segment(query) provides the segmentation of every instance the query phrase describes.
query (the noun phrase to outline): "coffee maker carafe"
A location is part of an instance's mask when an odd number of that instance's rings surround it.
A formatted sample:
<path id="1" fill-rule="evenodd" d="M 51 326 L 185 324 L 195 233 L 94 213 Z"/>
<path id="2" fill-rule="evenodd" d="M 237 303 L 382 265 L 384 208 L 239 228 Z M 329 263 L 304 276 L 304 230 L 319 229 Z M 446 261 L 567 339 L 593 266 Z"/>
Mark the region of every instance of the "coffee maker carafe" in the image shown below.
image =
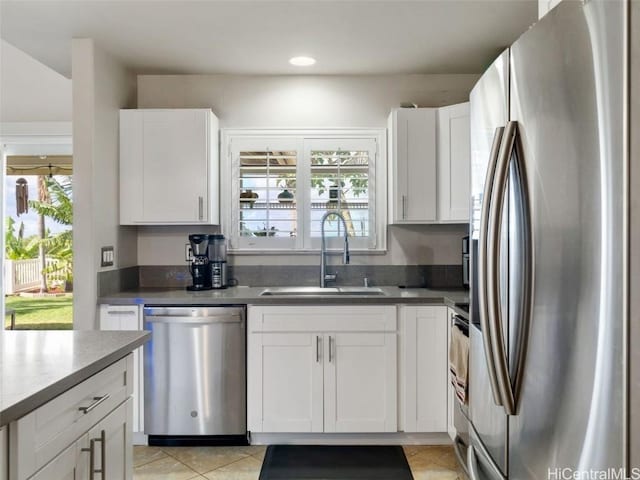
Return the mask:
<path id="1" fill-rule="evenodd" d="M 211 288 L 216 289 L 220 289 L 227 288 L 227 269 L 226 244 L 224 235 L 218 234 L 209 235 L 209 240 L 208 257 L 210 265 L 211 277 Z"/>
<path id="2" fill-rule="evenodd" d="M 209 241 L 209 235 L 203 234 L 192 234 L 188 236 L 191 248 L 191 258 L 189 266 L 192 277 L 192 285 L 187 287 L 187 290 L 193 291 L 206 290 L 211 289 L 211 269 L 208 255 Z"/>

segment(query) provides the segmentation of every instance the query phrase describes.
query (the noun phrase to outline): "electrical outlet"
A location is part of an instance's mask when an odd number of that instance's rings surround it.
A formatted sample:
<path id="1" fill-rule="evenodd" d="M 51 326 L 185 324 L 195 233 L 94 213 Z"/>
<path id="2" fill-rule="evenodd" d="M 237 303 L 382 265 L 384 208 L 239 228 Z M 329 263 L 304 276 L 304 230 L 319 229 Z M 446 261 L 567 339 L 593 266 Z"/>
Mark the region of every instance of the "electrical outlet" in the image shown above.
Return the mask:
<path id="1" fill-rule="evenodd" d="M 114 259 L 115 255 L 113 246 L 101 247 L 101 267 L 106 267 L 114 265 Z"/>
<path id="2" fill-rule="evenodd" d="M 192 260 L 192 252 L 191 245 L 188 243 L 186 243 L 185 246 L 185 261 L 187 262 L 191 262 Z"/>

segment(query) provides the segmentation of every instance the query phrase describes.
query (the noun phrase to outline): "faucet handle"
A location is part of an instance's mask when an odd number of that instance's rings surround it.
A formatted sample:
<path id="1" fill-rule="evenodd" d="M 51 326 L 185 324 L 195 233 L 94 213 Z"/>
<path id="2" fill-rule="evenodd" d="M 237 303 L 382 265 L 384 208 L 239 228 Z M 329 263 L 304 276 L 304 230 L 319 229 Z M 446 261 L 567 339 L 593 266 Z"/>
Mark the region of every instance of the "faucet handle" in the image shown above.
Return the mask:
<path id="1" fill-rule="evenodd" d="M 364 287 L 367 288 L 370 286 L 369 283 L 369 279 L 368 277 L 364 277 Z"/>

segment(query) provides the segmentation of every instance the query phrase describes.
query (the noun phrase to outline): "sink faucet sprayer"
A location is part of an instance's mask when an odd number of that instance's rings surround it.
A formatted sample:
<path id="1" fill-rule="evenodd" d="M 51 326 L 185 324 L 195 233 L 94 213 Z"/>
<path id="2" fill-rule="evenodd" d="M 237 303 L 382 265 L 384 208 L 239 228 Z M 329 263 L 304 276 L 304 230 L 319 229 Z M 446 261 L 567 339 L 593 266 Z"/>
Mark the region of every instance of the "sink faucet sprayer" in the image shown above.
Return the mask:
<path id="1" fill-rule="evenodd" d="M 325 222 L 330 215 L 335 215 L 343 222 L 344 230 L 343 264 L 349 264 L 350 258 L 349 251 L 348 234 L 346 221 L 341 213 L 333 211 L 331 211 L 324 214 L 321 220 L 321 248 L 320 271 L 320 285 L 322 288 L 326 287 L 326 282 L 329 281 L 335 282 L 338 274 L 326 274 L 326 258 L 327 254 L 326 250 L 325 229 Z"/>

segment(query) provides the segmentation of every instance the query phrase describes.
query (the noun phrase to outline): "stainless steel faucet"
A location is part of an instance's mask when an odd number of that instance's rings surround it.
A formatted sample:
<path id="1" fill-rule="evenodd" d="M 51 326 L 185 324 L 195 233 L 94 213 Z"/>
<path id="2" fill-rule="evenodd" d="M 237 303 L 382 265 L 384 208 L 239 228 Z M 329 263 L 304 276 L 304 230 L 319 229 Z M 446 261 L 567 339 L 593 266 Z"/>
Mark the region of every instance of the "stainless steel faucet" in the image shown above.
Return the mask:
<path id="1" fill-rule="evenodd" d="M 326 250 L 325 229 L 325 222 L 330 215 L 335 215 L 343 222 L 344 230 L 343 264 L 349 264 L 350 258 L 349 253 L 348 234 L 346 221 L 341 213 L 333 211 L 329 211 L 322 216 L 321 223 L 321 248 L 320 271 L 320 287 L 326 288 L 326 281 L 335 282 L 338 274 L 326 274 L 326 258 L 327 254 Z"/>

